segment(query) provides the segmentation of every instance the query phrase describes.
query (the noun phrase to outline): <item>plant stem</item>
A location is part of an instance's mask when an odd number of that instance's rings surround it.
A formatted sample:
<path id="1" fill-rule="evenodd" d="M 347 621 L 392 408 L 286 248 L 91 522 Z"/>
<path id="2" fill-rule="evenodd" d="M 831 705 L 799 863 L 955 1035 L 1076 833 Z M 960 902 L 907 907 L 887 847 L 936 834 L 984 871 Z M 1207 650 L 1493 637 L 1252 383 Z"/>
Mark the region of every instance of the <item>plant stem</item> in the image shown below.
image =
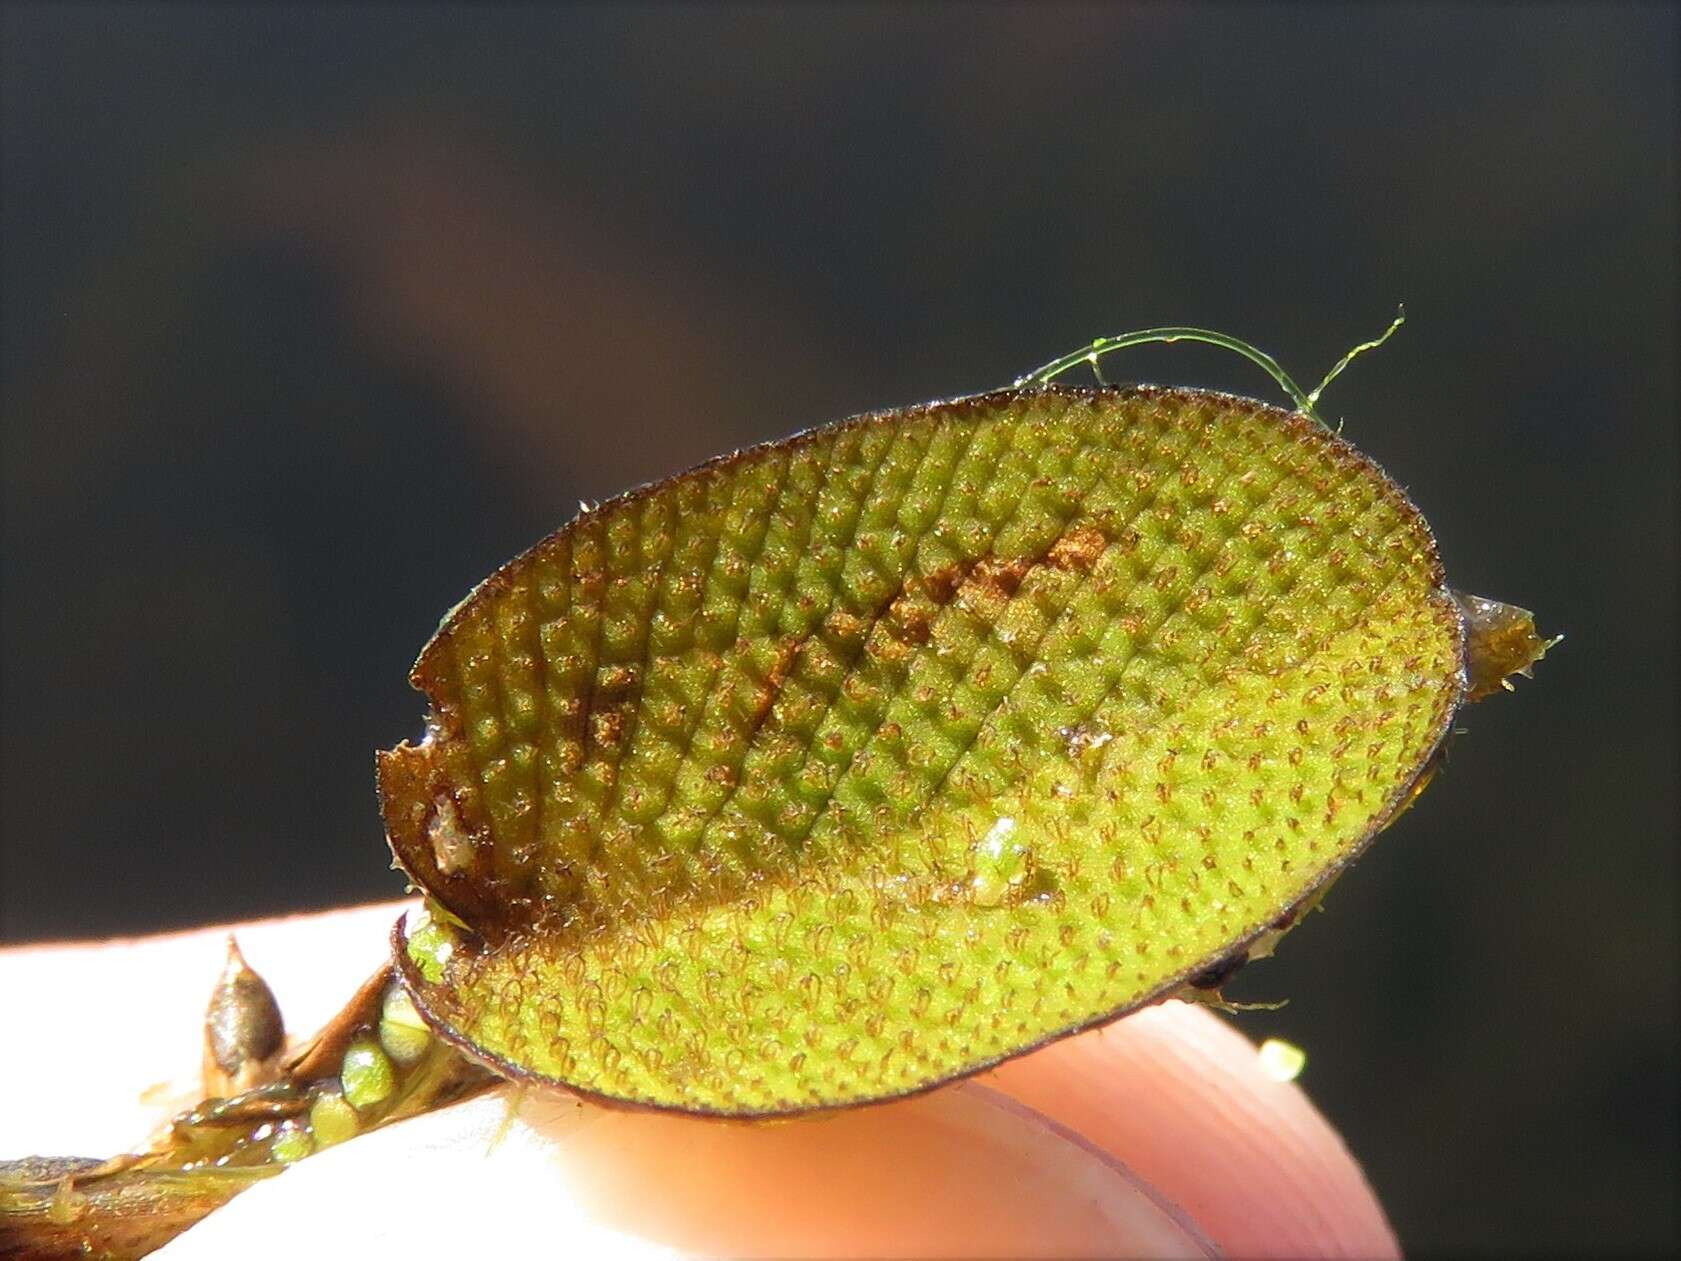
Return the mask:
<path id="1" fill-rule="evenodd" d="M 324 1028 L 282 1064 L 275 1079 L 231 1098 L 209 1098 L 174 1119 L 146 1150 L 105 1160 L 36 1158 L 0 1163 L 0 1260 L 104 1257 L 117 1261 L 146 1256 L 250 1186 L 337 1141 L 477 1094 L 502 1080 L 404 1018 L 406 998 L 387 966 L 374 975 Z"/>

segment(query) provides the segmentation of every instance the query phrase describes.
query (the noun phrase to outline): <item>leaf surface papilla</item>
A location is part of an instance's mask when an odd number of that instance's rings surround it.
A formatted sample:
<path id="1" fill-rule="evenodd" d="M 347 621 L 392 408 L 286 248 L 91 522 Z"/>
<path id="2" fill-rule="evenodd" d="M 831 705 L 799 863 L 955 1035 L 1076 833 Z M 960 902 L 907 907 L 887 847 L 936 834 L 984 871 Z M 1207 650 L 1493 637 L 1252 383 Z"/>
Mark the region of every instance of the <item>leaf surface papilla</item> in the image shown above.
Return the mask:
<path id="1" fill-rule="evenodd" d="M 381 809 L 400 865 L 460 925 L 427 930 L 446 950 L 399 945 L 397 959 L 425 1016 L 446 1036 L 507 1071 L 630 1102 L 726 1115 L 779 1113 L 896 1097 L 965 1073 L 1162 996 L 1272 924 L 1340 870 L 1406 798 L 1463 697 L 1463 632 L 1426 523 L 1381 469 L 1305 417 L 1209 391 L 1041 388 L 870 415 L 727 457 L 591 510 L 493 575 L 448 616 L 412 675 L 434 704 L 425 741 L 380 756 Z"/>

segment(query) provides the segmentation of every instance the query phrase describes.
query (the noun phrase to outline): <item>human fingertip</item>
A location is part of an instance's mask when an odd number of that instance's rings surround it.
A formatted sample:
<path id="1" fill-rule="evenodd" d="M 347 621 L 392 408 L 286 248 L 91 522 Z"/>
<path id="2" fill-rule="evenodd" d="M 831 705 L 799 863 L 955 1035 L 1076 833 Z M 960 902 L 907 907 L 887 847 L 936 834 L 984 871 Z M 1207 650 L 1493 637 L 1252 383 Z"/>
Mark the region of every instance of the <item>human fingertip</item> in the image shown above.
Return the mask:
<path id="1" fill-rule="evenodd" d="M 1298 1083 L 1284 1079 L 1243 1034 L 1203 1007 L 1171 1001 L 1001 1065 L 984 1080 L 1109 1150 L 1181 1208 L 1226 1254 L 1247 1256 L 1398 1257 L 1399 1242 L 1359 1163 Z"/>

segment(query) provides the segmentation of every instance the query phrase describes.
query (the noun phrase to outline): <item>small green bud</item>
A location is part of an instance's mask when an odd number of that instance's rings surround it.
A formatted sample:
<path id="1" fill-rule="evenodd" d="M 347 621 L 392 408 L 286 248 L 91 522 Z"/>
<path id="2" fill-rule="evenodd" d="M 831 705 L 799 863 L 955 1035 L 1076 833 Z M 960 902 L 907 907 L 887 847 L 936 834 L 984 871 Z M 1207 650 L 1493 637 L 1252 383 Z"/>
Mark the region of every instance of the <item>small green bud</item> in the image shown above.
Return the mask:
<path id="1" fill-rule="evenodd" d="M 344 1097 L 359 1110 L 378 1104 L 390 1096 L 396 1085 L 395 1070 L 388 1056 L 371 1038 L 363 1037 L 353 1041 L 345 1053 L 340 1076 Z"/>
<path id="2" fill-rule="evenodd" d="M 354 1109 L 338 1091 L 324 1091 L 315 1098 L 309 1111 L 309 1122 L 316 1149 L 324 1149 L 353 1137 L 360 1131 L 360 1121 Z"/>
<path id="3" fill-rule="evenodd" d="M 311 1154 L 314 1149 L 314 1143 L 308 1130 L 293 1120 L 281 1125 L 269 1145 L 274 1159 L 283 1164 L 291 1164 Z"/>
<path id="4" fill-rule="evenodd" d="M 379 1031 L 379 1040 L 384 1049 L 397 1064 L 405 1066 L 412 1064 L 423 1054 L 431 1039 L 431 1033 L 419 1015 L 408 992 L 399 985 L 393 985 L 387 992 L 383 1003 Z"/>
<path id="5" fill-rule="evenodd" d="M 423 912 L 407 931 L 406 948 L 409 957 L 427 980 L 435 983 L 442 982 L 445 967 L 454 951 L 455 937 L 449 926 Z"/>

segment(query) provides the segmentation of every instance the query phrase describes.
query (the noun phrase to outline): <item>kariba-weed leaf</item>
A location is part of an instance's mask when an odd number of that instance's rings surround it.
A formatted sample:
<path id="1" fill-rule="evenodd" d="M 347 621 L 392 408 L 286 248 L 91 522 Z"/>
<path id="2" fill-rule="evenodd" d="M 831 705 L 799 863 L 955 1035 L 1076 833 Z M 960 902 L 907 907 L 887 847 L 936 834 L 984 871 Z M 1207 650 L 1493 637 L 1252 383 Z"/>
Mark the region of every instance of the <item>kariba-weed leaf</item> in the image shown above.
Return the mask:
<path id="1" fill-rule="evenodd" d="M 1031 387 L 859 418 L 723 458 L 590 510 L 488 579 L 450 614 L 412 675 L 433 702 L 425 739 L 381 756 L 382 805 L 395 856 L 435 907 L 429 926 L 400 928 L 397 957 L 422 1013 L 443 1035 L 504 1071 L 627 1102 L 709 1113 L 774 1114 L 877 1100 L 915 1092 L 1179 990 L 1248 944 L 1267 942 L 1407 803 L 1466 695 L 1466 630 L 1425 521 L 1382 470 L 1306 416 L 1204 390 Z"/>

